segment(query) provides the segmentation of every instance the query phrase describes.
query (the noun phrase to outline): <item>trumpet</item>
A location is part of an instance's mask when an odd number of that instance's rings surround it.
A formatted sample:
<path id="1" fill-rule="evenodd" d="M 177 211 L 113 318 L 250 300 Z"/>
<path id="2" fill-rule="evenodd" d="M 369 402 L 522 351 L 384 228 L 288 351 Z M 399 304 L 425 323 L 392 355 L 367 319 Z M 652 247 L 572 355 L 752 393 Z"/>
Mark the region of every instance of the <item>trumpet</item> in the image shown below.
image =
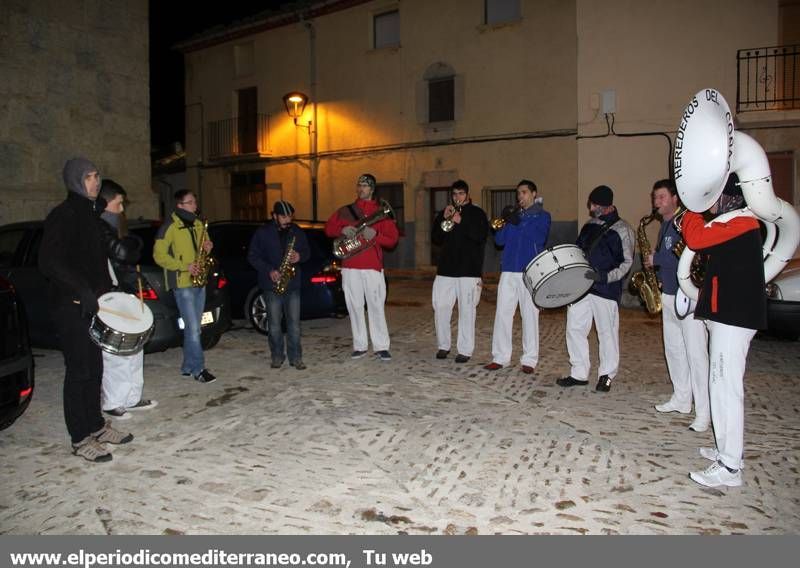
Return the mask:
<path id="1" fill-rule="evenodd" d="M 498 218 L 492 219 L 490 223 L 491 229 L 496 231 L 504 227 L 507 222 L 520 212 L 521 208 L 518 204 L 512 207 L 511 206 L 504 208 L 504 213 Z"/>
<path id="2" fill-rule="evenodd" d="M 462 207 L 463 207 L 462 203 L 452 203 L 453 209 L 450 215 L 445 215 L 443 220 L 440 225 L 442 231 L 447 232 L 452 231 L 455 225 L 453 218 L 457 213 L 461 213 Z"/>

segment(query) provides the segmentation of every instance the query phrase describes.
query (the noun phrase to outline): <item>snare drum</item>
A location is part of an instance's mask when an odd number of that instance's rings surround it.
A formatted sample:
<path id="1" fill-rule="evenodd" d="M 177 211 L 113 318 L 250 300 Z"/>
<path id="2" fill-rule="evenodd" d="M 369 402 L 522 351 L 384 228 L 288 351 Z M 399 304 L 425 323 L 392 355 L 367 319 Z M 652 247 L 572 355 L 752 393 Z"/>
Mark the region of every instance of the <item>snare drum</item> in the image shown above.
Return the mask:
<path id="1" fill-rule="evenodd" d="M 534 304 L 540 308 L 556 308 L 575 302 L 588 292 L 594 282 L 584 276 L 588 270 L 592 270 L 582 250 L 577 245 L 565 244 L 547 249 L 535 257 L 527 266 L 523 275 L 523 280 L 533 299 Z"/>
<path id="2" fill-rule="evenodd" d="M 93 318 L 89 328 L 89 334 L 92 340 L 103 350 L 111 354 L 124 356 L 136 354 L 143 349 L 154 329 L 154 319 L 150 308 L 133 295 L 120 292 L 110 292 L 102 295 L 98 300 L 99 311 Z"/>

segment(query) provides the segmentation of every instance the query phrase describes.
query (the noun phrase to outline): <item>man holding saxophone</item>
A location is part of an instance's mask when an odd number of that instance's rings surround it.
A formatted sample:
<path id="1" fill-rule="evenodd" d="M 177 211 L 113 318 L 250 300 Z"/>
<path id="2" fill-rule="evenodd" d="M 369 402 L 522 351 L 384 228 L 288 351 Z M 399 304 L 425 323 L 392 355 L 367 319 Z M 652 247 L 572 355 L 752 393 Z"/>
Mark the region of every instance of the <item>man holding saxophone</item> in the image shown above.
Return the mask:
<path id="1" fill-rule="evenodd" d="M 697 432 L 707 431 L 710 423 L 710 413 L 708 383 L 708 359 L 707 332 L 704 324 L 691 314 L 682 319 L 677 316 L 675 308 L 675 295 L 678 290 L 677 268 L 679 258 L 673 249 L 682 238 L 673 222 L 678 208 L 679 201 L 675 184 L 670 179 L 663 179 L 655 182 L 652 191 L 652 204 L 662 222 L 655 251 L 642 259 L 646 269 L 655 271 L 656 276 L 661 285 L 662 323 L 664 348 L 668 371 L 673 387 L 673 393 L 669 400 L 654 407 L 660 413 L 676 412 L 687 414 L 691 412 L 694 399 L 695 419 L 689 428 Z"/>
<path id="2" fill-rule="evenodd" d="M 300 371 L 306 368 L 302 360 L 302 350 L 300 336 L 301 271 L 298 264 L 304 262 L 309 258 L 310 250 L 306 235 L 293 221 L 294 209 L 288 201 L 278 201 L 273 206 L 272 221 L 266 223 L 256 231 L 250 243 L 247 257 L 250 264 L 256 269 L 259 285 L 265 300 L 267 309 L 269 346 L 271 355 L 271 368 L 276 369 L 281 367 L 287 355 L 290 364 Z M 281 323 L 285 317 L 287 334 L 286 349 L 284 351 L 284 336 Z"/>
<path id="3" fill-rule="evenodd" d="M 458 301 L 458 331 L 456 363 L 466 363 L 472 355 L 474 348 L 474 332 L 477 306 L 480 300 L 482 285 L 481 281 L 485 243 L 488 233 L 488 220 L 483 210 L 472 203 L 469 197 L 469 185 L 463 180 L 457 180 L 451 185 L 452 203 L 436 216 L 432 229 L 432 241 L 442 246 L 441 254 L 432 290 L 432 296 L 438 349 L 436 359 L 446 359 L 451 348 L 451 318 L 454 305 Z"/>
<path id="4" fill-rule="evenodd" d="M 173 290 L 177 306 L 184 325 L 183 361 L 181 367 L 181 372 L 184 377 L 192 377 L 200 383 L 211 383 L 217 378 L 205 367 L 204 355 L 201 340 L 201 321 L 206 295 L 205 285 L 195 286 L 193 281 L 207 269 L 204 262 L 199 262 L 213 249 L 213 244 L 209 238 L 205 225 L 197 216 L 198 204 L 195 194 L 189 190 L 183 189 L 174 193 L 175 209 L 170 216 L 161 226 L 156 236 L 153 254 L 155 262 L 164 269 L 166 288 Z"/>
<path id="5" fill-rule="evenodd" d="M 357 200 L 353 203 L 339 208 L 327 221 L 325 231 L 328 237 L 365 242 L 366 246 L 356 248 L 343 258 L 342 281 L 353 337 L 352 360 L 366 357 L 370 336 L 375 354 L 383 361 L 391 361 L 390 341 L 384 308 L 386 289 L 383 270 L 383 248 L 391 249 L 397 244 L 399 233 L 394 220 L 379 212 L 384 205 L 375 199 L 376 178 L 370 174 L 362 174 L 357 181 L 356 188 Z M 365 301 L 369 312 L 369 338 L 364 308 Z"/>

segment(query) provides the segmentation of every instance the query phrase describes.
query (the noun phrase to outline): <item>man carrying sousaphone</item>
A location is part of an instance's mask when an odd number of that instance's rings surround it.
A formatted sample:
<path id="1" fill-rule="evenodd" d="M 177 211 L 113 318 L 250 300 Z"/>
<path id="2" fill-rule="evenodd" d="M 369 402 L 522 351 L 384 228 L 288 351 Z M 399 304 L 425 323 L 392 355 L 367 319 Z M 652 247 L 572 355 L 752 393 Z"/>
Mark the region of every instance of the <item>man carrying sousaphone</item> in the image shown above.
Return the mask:
<path id="1" fill-rule="evenodd" d="M 353 343 L 352 359 L 359 359 L 367 355 L 370 337 L 375 354 L 383 361 L 391 360 L 389 334 L 385 316 L 386 285 L 383 270 L 383 248 L 391 249 L 398 243 L 399 234 L 394 219 L 378 214 L 382 206 L 375 198 L 376 178 L 368 173 L 360 176 L 357 181 L 355 202 L 339 208 L 327 221 L 325 229 L 327 237 L 348 239 L 361 238 L 368 244 L 359 248 L 352 254 L 344 257 L 342 265 L 342 281 L 346 304 L 351 324 Z M 377 214 L 376 220 L 365 226 L 359 222 Z M 365 301 L 369 312 L 369 335 L 364 309 Z"/>
<path id="2" fill-rule="evenodd" d="M 545 248 L 551 224 L 551 214 L 545 211 L 537 197 L 537 185 L 532 181 L 523 178 L 517 185 L 517 207 L 511 211 L 506 212 L 501 220 L 493 221 L 492 225 L 496 230 L 495 243 L 503 248 L 500 279 L 498 284 L 496 309 L 492 339 L 492 362 L 484 366 L 485 370 L 496 371 L 511 363 L 513 319 L 518 305 L 522 322 L 522 342 L 521 371 L 526 374 L 533 374 L 539 358 L 539 328 L 538 319 L 539 309 L 535 306 L 531 295 L 524 283 L 523 273 L 528 263 Z"/>
<path id="3" fill-rule="evenodd" d="M 582 228 L 575 245 L 580 247 L 593 270 L 586 270 L 585 278 L 595 281 L 588 294 L 567 308 L 566 340 L 571 366 L 570 375 L 556 380 L 558 386 L 567 387 L 587 385 L 590 366 L 588 335 L 594 320 L 599 343 L 599 361 L 597 391 L 608 392 L 619 367 L 619 317 L 618 306 L 622 293 L 622 284 L 633 263 L 634 233 L 630 225 L 621 218 L 613 203 L 613 190 L 607 186 L 602 185 L 593 189 L 588 198 L 587 206 L 591 218 Z"/>
<path id="4" fill-rule="evenodd" d="M 446 359 L 451 348 L 451 319 L 454 306 L 458 302 L 458 330 L 456 363 L 466 363 L 473 354 L 474 346 L 476 311 L 481 296 L 484 249 L 489 227 L 486 215 L 482 209 L 474 204 L 469 196 L 469 185 L 461 178 L 451 185 L 452 203 L 437 215 L 433 224 L 431 238 L 433 242 L 442 246 L 441 253 L 432 289 L 432 300 L 438 351 L 436 359 Z"/>

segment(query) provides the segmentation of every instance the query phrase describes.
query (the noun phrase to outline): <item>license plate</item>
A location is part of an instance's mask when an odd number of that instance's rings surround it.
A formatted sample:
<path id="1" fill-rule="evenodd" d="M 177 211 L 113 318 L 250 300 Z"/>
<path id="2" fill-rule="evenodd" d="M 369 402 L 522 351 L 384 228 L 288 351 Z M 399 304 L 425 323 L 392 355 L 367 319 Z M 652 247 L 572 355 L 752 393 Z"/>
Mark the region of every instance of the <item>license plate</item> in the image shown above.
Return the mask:
<path id="1" fill-rule="evenodd" d="M 201 321 L 201 326 L 204 325 L 212 324 L 214 321 L 213 313 L 209 311 L 202 314 Z M 185 325 L 184 320 L 179 316 L 177 321 L 179 329 L 184 329 Z"/>

